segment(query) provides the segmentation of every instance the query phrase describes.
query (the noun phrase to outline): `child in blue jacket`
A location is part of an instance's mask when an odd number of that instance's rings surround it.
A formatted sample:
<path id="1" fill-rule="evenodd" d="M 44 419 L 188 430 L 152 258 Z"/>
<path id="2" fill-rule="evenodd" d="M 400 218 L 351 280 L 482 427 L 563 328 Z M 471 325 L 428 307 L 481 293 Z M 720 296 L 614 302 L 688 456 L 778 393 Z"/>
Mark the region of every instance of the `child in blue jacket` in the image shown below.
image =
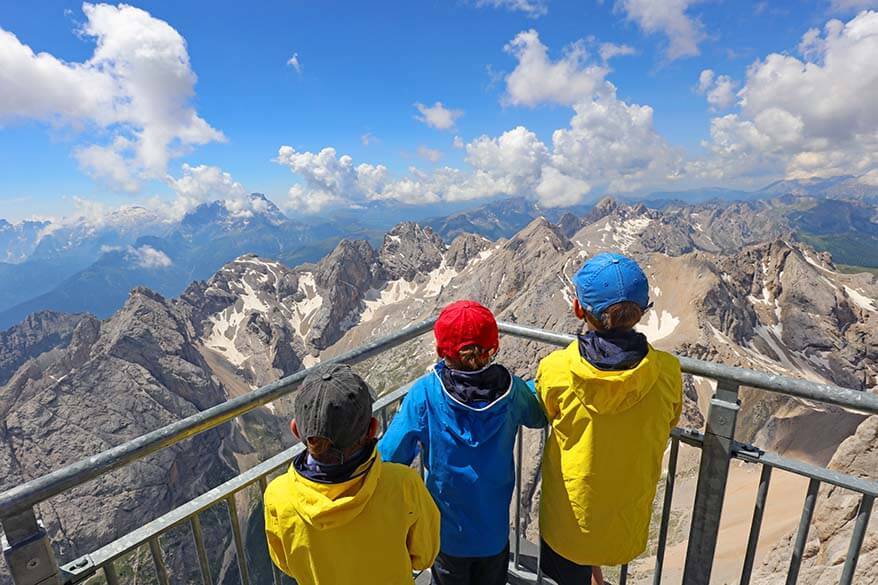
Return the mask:
<path id="1" fill-rule="evenodd" d="M 419 453 L 428 472 L 426 484 L 441 513 L 441 547 L 432 570 L 433 584 L 438 585 L 500 585 L 506 583 L 509 551 L 509 509 L 515 481 L 513 450 L 518 427 L 543 428 L 547 421 L 536 395 L 523 380 L 510 374 L 506 368 L 493 362 L 499 343 L 498 327 L 491 311 L 473 301 L 458 301 L 443 310 L 434 328 L 439 361 L 428 374 L 416 381 L 379 443 L 382 460 L 410 465 Z"/>

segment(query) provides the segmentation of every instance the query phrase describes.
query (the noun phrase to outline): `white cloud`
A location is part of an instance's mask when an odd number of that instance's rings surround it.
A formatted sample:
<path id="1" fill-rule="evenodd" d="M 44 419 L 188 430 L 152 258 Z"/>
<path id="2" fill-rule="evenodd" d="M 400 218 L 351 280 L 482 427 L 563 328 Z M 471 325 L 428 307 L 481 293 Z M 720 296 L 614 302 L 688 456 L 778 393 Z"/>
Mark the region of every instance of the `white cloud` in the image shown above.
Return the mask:
<path id="1" fill-rule="evenodd" d="M 541 179 L 536 188 L 536 192 L 541 202 L 550 207 L 570 206 L 581 202 L 583 198 L 591 189 L 589 183 L 583 180 L 571 177 L 552 167 L 545 167 L 542 173 Z"/>
<path id="2" fill-rule="evenodd" d="M 280 146 L 275 162 L 288 167 L 295 174 L 302 177 L 303 183 L 292 186 L 288 193 L 287 207 L 308 213 L 314 213 L 328 206 L 348 205 L 355 202 L 380 198 L 387 182 L 387 169 L 382 165 L 354 164 L 351 156 L 347 155 L 337 156 L 335 148 L 327 147 L 317 153 L 296 151 L 292 146 Z"/>
<path id="3" fill-rule="evenodd" d="M 522 194 L 533 189 L 538 181 L 543 166 L 548 162 L 549 154 L 547 147 L 533 132 L 522 126 L 518 126 L 496 138 L 492 138 L 483 135 L 466 146 L 467 153 L 466 160 L 478 173 L 482 173 L 486 179 L 490 179 L 493 193 Z"/>
<path id="4" fill-rule="evenodd" d="M 422 145 L 417 148 L 417 155 L 422 158 L 431 162 L 434 163 L 438 162 L 442 157 L 442 152 L 436 149 L 429 148 Z"/>
<path id="5" fill-rule="evenodd" d="M 172 260 L 162 251 L 156 249 L 148 245 L 143 245 L 139 247 L 128 246 L 125 259 L 138 267 L 146 269 L 159 269 L 168 268 L 173 265 Z"/>
<path id="6" fill-rule="evenodd" d="M 261 210 L 254 206 L 262 205 L 262 199 L 251 199 L 248 190 L 240 183 L 234 180 L 230 174 L 215 166 L 203 165 L 192 166 L 185 163 L 182 167 L 182 175 L 178 178 L 167 176 L 166 181 L 176 194 L 176 198 L 171 205 L 170 214 L 174 217 L 180 217 L 200 204 L 219 200 L 225 202 L 227 208 L 232 214 L 240 216 L 248 216 Z"/>
<path id="7" fill-rule="evenodd" d="M 703 94 L 709 90 L 713 84 L 715 79 L 715 73 L 710 69 L 705 69 L 700 73 L 699 78 L 697 89 L 698 92 Z"/>
<path id="8" fill-rule="evenodd" d="M 624 44 L 602 43 L 599 48 L 599 54 L 602 60 L 605 62 L 612 58 L 619 56 L 626 56 L 635 55 L 636 51 L 633 47 Z"/>
<path id="9" fill-rule="evenodd" d="M 553 134 L 553 165 L 568 175 L 597 184 L 604 184 L 612 192 L 631 192 L 647 186 L 675 180 L 680 171 L 682 163 L 681 155 L 654 129 L 652 108 L 646 105 L 630 104 L 620 100 L 613 93 L 574 106 L 575 115 L 571 119 L 569 128 L 556 130 Z"/>
<path id="10" fill-rule="evenodd" d="M 878 164 L 878 71 L 873 62 L 878 50 L 878 12 L 863 12 L 846 23 L 830 19 L 822 31 L 808 30 L 799 46 L 802 58 L 774 53 L 753 63 L 748 69 L 746 82 L 739 94 L 739 112 L 712 120 L 710 141 L 706 145 L 713 157 L 694 163 L 693 169 L 716 178 L 736 178 L 744 175 L 783 174 L 790 178 L 847 174 L 859 175 L 871 172 Z"/>
<path id="11" fill-rule="evenodd" d="M 627 193 L 649 185 L 675 181 L 684 163 L 681 157 L 654 129 L 652 109 L 648 106 L 625 103 L 616 97 L 615 88 L 604 79 L 607 68 L 585 65 L 584 42 L 571 46 L 562 60 L 551 62 L 535 31 L 527 31 L 517 36 L 508 49 L 520 60 L 516 69 L 507 79 L 507 100 L 527 105 L 548 101 L 573 105 L 574 114 L 568 128 L 555 130 L 550 148 L 533 132 L 521 125 L 495 137 L 483 135 L 466 144 L 456 135 L 453 143 L 456 148 L 465 147 L 467 168 L 440 167 L 428 174 L 413 167 L 405 178 L 392 178 L 384 166 L 362 165 L 356 168 L 350 156 L 337 157 L 335 149 L 327 148 L 317 153 L 300 153 L 289 147 L 282 147 L 277 159 L 304 180 L 290 190 L 291 207 L 313 211 L 329 205 L 349 205 L 368 200 L 391 199 L 414 203 L 467 200 L 504 195 L 535 197 L 548 207 L 578 203 L 596 187 Z M 421 150 L 422 155 L 435 158 L 431 153 Z"/>
<path id="12" fill-rule="evenodd" d="M 297 73 L 301 74 L 303 70 L 303 66 L 299 58 L 298 53 L 294 53 L 287 61 L 287 65 L 293 68 Z"/>
<path id="13" fill-rule="evenodd" d="M 459 149 L 463 149 L 465 146 L 464 140 L 459 136 L 454 136 L 452 144 L 454 148 Z"/>
<path id="14" fill-rule="evenodd" d="M 701 72 L 696 92 L 705 96 L 712 110 L 721 110 L 729 108 L 735 102 L 737 83 L 727 75 L 716 76 L 712 70 L 706 69 Z"/>
<path id="15" fill-rule="evenodd" d="M 377 144 L 381 141 L 372 133 L 368 132 L 361 135 L 360 139 L 362 146 L 369 146 L 373 144 Z"/>
<path id="16" fill-rule="evenodd" d="M 548 13 L 548 0 L 476 0 L 476 5 L 482 7 L 486 6 L 505 9 L 522 12 L 533 19 L 544 15 Z"/>
<path id="17" fill-rule="evenodd" d="M 538 33 L 532 29 L 519 33 L 504 49 L 511 54 L 518 60 L 516 68 L 506 77 L 506 102 L 512 105 L 534 106 L 546 102 L 568 105 L 574 104 L 584 99 L 588 99 L 607 85 L 605 80 L 608 70 L 605 66 L 585 63 L 587 55 L 582 41 L 568 46 L 562 58 L 554 62 L 549 59 L 547 47 L 540 41 Z"/>
<path id="18" fill-rule="evenodd" d="M 182 155 L 194 146 L 225 139 L 222 133 L 200 118 L 190 104 L 196 80 L 183 37 L 166 22 L 152 17 L 148 12 L 128 5 L 84 4 L 82 9 L 87 19 L 80 31 L 83 36 L 95 38 L 96 46 L 92 57 L 81 63 L 65 62 L 48 53 L 36 53 L 10 32 L 0 29 L 0 102 L 0 120 L 33 119 L 57 125 L 68 125 L 81 133 L 97 129 L 96 135 L 110 137 L 105 143 L 77 146 L 74 155 L 86 171 L 125 190 L 135 190 L 142 179 L 163 177 L 169 159 Z"/>
<path id="19" fill-rule="evenodd" d="M 671 60 L 698 55 L 700 51 L 698 45 L 706 37 L 701 22 L 689 16 L 686 12 L 690 5 L 695 3 L 699 0 L 617 0 L 616 7 L 620 10 L 624 11 L 628 19 L 634 22 L 648 34 L 662 33 L 668 38 L 668 45 L 666 49 L 666 59 Z"/>
<path id="20" fill-rule="evenodd" d="M 433 106 L 429 107 L 419 103 L 414 104 L 421 115 L 415 118 L 431 127 L 442 130 L 447 130 L 453 128 L 457 119 L 463 115 L 463 111 L 446 108 L 439 100 Z"/>

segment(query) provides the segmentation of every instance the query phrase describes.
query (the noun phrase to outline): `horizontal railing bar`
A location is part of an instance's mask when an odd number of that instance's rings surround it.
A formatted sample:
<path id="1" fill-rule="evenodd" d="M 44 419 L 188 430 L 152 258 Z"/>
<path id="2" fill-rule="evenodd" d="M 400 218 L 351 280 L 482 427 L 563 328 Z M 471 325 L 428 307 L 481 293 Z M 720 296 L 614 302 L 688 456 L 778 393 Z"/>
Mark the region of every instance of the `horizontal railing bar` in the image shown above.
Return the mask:
<path id="1" fill-rule="evenodd" d="M 157 451 L 215 427 L 292 392 L 311 370 L 309 368 L 181 420 L 117 446 L 20 485 L 0 494 L 0 517 L 8 516 L 121 467 Z M 325 361 L 324 363 L 356 363 L 415 338 L 431 330 L 436 319 L 426 320 L 388 336 L 383 337 Z"/>
<path id="2" fill-rule="evenodd" d="M 82 557 L 62 567 L 77 577 L 85 577 L 94 570 L 136 548 L 153 537 L 161 534 L 186 521 L 191 517 L 204 511 L 233 494 L 258 481 L 260 477 L 270 474 L 288 464 L 304 447 L 299 443 L 222 484 L 206 492 L 160 517 L 87 555 L 86 558 L 90 561 L 87 565 L 88 569 L 78 570 L 70 570 L 78 564 L 82 564 Z"/>
<path id="3" fill-rule="evenodd" d="M 744 461 L 764 464 L 785 471 L 856 492 L 874 497 L 878 496 L 878 482 L 845 474 L 832 470 L 785 457 L 769 452 L 762 452 L 759 457 L 755 458 L 747 452 L 735 451 L 735 457 Z"/>
<path id="4" fill-rule="evenodd" d="M 733 451 L 734 457 L 739 460 L 751 463 L 761 464 L 802 476 L 869 496 L 878 497 L 878 481 L 871 480 L 853 476 L 829 469 L 782 456 L 771 452 L 765 452 L 742 443 L 736 442 Z M 696 430 L 676 428 L 671 431 L 671 437 L 679 439 L 683 443 L 698 448 L 702 448 L 703 434 Z"/>
<path id="5" fill-rule="evenodd" d="M 63 568 L 80 577 L 86 576 L 100 567 L 148 541 L 152 537 L 163 533 L 176 526 L 185 522 L 223 500 L 255 483 L 259 484 L 262 490 L 267 483 L 265 477 L 290 463 L 294 457 L 302 451 L 303 445 L 299 443 L 253 467 L 237 476 L 182 505 L 111 543 L 82 558 L 72 561 Z M 373 405 L 373 413 L 377 414 L 404 397 L 415 382 L 411 382 L 378 398 Z M 80 564 L 87 568 L 79 570 L 70 570 Z M 90 561 L 82 564 L 83 559 Z"/>
<path id="6" fill-rule="evenodd" d="M 148 433 L 96 455 L 84 459 L 43 476 L 20 485 L 0 494 L 0 517 L 8 516 L 171 445 L 217 426 L 293 391 L 311 369 L 299 372 L 241 396 L 210 408 L 185 419 Z M 819 384 L 681 357 L 680 361 L 685 372 L 701 376 L 734 381 L 744 385 L 808 399 L 833 404 L 868 413 L 878 413 L 878 396 L 836 386 Z M 340 362 L 356 363 L 424 334 L 431 329 L 435 319 L 429 319 L 390 335 L 376 340 L 328 360 L 323 363 Z M 501 322 L 499 328 L 505 334 L 555 345 L 568 345 L 575 337 L 509 323 Z"/>
<path id="7" fill-rule="evenodd" d="M 769 374 L 753 370 L 725 365 L 677 355 L 683 372 L 697 376 L 720 380 L 729 380 L 745 386 L 838 406 L 869 414 L 878 414 L 878 395 L 833 385 L 794 379 L 777 374 Z M 566 346 L 577 338 L 573 335 L 561 334 L 510 323 L 500 322 L 499 327 L 502 333 L 558 346 Z"/>

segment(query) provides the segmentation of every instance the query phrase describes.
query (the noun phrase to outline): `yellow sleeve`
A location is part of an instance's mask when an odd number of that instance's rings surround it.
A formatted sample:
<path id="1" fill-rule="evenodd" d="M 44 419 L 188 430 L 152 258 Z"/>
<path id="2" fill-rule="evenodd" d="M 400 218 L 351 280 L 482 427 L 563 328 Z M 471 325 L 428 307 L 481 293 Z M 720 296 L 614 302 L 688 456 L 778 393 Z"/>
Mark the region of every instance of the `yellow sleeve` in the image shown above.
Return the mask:
<path id="1" fill-rule="evenodd" d="M 413 569 L 418 570 L 424 570 L 432 566 L 440 547 L 440 513 L 432 497 L 421 479 L 416 472 L 412 471 L 412 491 L 416 513 L 416 519 L 409 529 L 407 540 L 407 545 Z"/>
<path id="2" fill-rule="evenodd" d="M 541 360 L 538 367 L 534 383 L 537 396 L 542 404 L 543 409 L 550 424 L 558 413 L 554 398 L 554 394 L 551 390 L 544 382 L 544 360 Z"/>
<path id="3" fill-rule="evenodd" d="M 292 576 L 287 563 L 286 551 L 283 544 L 275 509 L 271 504 L 266 494 L 264 505 L 266 539 L 268 546 L 270 558 L 277 567 L 286 574 Z"/>

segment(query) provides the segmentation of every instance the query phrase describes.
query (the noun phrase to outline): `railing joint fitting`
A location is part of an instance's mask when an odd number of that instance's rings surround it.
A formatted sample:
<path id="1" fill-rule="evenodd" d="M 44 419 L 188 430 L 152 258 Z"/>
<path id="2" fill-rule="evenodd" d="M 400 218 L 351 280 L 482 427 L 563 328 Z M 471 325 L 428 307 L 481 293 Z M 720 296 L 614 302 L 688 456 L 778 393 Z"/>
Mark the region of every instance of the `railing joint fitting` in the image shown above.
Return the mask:
<path id="1" fill-rule="evenodd" d="M 752 444 L 739 442 L 735 441 L 732 447 L 732 451 L 735 457 L 749 463 L 759 463 L 765 453 L 765 451 Z"/>

